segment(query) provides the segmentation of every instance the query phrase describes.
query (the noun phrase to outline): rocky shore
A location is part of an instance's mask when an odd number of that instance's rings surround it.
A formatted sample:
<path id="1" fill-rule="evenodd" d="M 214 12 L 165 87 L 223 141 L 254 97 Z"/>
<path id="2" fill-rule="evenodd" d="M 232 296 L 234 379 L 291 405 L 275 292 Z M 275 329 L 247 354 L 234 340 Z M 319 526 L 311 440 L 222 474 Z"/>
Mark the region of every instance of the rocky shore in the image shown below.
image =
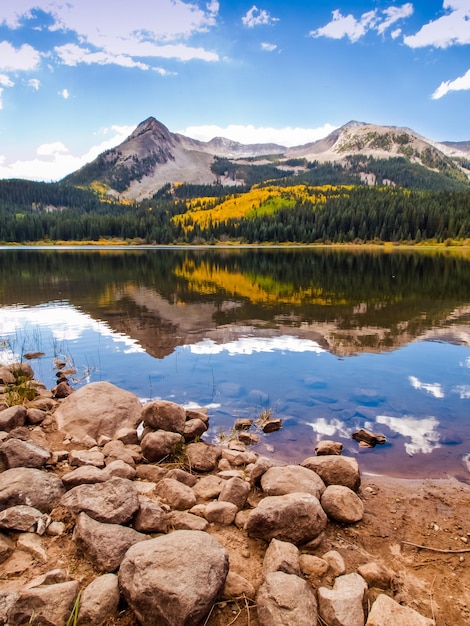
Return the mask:
<path id="1" fill-rule="evenodd" d="M 402 481 L 362 476 L 356 459 L 342 455 L 339 442 L 321 441 L 308 459 L 289 465 L 258 454 L 250 444 L 257 441 L 250 420 L 236 422 L 235 435 L 220 446 L 202 440 L 209 418 L 204 410 L 187 410 L 172 401 L 153 401 L 143 406 L 135 395 L 105 382 L 92 383 L 74 391 L 67 379 L 67 371 L 58 372 L 58 385 L 49 391 L 35 377 L 28 362 L 0 368 L 0 625 L 35 624 L 45 626 L 85 625 L 208 626 L 248 625 L 331 626 L 458 626 L 470 621 L 470 547 L 470 487 L 455 481 Z"/>

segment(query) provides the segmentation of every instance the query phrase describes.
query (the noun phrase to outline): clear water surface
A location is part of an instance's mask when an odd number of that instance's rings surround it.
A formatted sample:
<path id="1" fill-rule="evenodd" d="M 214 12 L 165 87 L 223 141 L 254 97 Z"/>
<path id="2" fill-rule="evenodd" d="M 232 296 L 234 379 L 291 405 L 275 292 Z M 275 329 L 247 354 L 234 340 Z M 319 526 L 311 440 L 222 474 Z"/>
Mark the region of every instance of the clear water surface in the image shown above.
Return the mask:
<path id="1" fill-rule="evenodd" d="M 362 471 L 400 476 L 427 477 L 453 476 L 470 483 L 470 261 L 464 254 L 393 251 L 352 251 L 316 249 L 115 249 L 52 249 L 0 248 L 0 357 L 3 362 L 19 359 L 28 351 L 43 351 L 46 355 L 32 362 L 37 377 L 50 387 L 55 383 L 54 359 L 62 359 L 75 368 L 74 387 L 104 379 L 133 392 L 143 400 L 163 398 L 189 406 L 208 406 L 211 426 L 205 438 L 213 442 L 231 430 L 235 417 L 257 417 L 267 409 L 285 422 L 280 432 L 263 435 L 255 450 L 294 463 L 312 455 L 319 439 L 334 439 L 343 442 L 346 454 L 358 457 Z M 361 427 L 385 434 L 388 443 L 373 449 L 361 448 L 350 436 Z"/>

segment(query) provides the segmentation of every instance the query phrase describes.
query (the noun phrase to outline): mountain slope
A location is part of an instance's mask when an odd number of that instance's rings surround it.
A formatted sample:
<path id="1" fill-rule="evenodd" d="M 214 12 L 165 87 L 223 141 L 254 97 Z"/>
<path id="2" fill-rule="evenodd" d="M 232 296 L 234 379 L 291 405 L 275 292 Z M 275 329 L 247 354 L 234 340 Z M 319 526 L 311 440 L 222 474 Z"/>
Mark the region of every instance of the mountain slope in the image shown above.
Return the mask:
<path id="1" fill-rule="evenodd" d="M 276 167 L 288 168 L 294 159 L 304 162 L 295 171 L 307 171 L 309 163 L 333 163 L 348 171 L 351 167 L 351 158 L 356 156 L 354 175 L 367 184 L 400 184 L 396 180 L 379 177 L 367 167 L 367 159 L 404 159 L 412 165 L 417 165 L 437 174 L 442 174 L 464 185 L 469 178 L 470 172 L 463 167 L 465 157 L 469 155 L 463 150 L 469 142 L 441 144 L 429 141 L 410 129 L 391 126 L 380 126 L 356 121 L 352 121 L 337 129 L 321 140 L 291 148 L 274 144 L 256 144 L 246 145 L 220 137 L 204 142 L 171 132 L 152 116 L 138 125 L 129 137 L 118 146 L 101 154 L 92 162 L 65 178 L 64 182 L 79 185 L 89 186 L 97 182 L 104 184 L 112 195 L 139 200 L 152 196 L 167 183 L 211 184 L 218 182 L 228 186 L 244 183 L 233 172 L 225 171 L 217 174 L 214 165 L 215 157 L 244 166 L 245 174 L 240 174 L 246 180 L 247 167 L 254 168 L 253 160 L 258 159 L 257 163 L 263 163 L 262 158 L 270 155 L 270 159 L 263 162 L 273 164 L 274 155 Z"/>

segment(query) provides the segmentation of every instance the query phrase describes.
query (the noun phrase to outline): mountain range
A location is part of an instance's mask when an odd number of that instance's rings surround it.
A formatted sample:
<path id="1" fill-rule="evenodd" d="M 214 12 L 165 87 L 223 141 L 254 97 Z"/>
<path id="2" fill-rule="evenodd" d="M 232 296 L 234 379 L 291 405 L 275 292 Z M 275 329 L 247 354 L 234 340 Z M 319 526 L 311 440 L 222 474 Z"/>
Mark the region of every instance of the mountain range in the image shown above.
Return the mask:
<path id="1" fill-rule="evenodd" d="M 221 137 L 204 142 L 171 131 L 152 116 L 138 125 L 131 135 L 118 146 L 102 153 L 93 161 L 66 177 L 63 181 L 71 184 L 99 188 L 110 195 L 122 199 L 140 200 L 151 197 L 168 184 L 183 183 L 203 185 L 219 183 L 225 186 L 243 185 L 245 181 L 239 178 L 233 166 L 271 165 L 292 175 L 306 170 L 314 164 L 333 164 L 347 171 L 354 159 L 355 172 L 366 184 L 394 184 L 393 180 L 379 176 L 367 166 L 370 159 L 378 160 L 401 159 L 435 173 L 442 173 L 466 184 L 470 184 L 470 141 L 454 142 L 435 142 L 423 137 L 411 129 L 393 126 L 382 126 L 352 120 L 320 140 L 295 147 L 288 147 L 276 144 L 243 144 Z"/>

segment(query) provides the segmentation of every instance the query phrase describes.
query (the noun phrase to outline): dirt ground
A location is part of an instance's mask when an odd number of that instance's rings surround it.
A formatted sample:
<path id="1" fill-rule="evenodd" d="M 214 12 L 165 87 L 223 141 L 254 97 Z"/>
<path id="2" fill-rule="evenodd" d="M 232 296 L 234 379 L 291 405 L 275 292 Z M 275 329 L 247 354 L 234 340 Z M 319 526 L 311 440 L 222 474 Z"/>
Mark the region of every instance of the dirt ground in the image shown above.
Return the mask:
<path id="1" fill-rule="evenodd" d="M 363 521 L 353 525 L 343 526 L 329 522 L 324 538 L 314 553 L 319 556 L 332 549 L 341 553 L 346 563 L 346 573 L 356 571 L 358 566 L 372 560 L 382 563 L 396 573 L 393 588 L 386 592 L 401 603 L 413 608 L 423 615 L 434 619 L 436 626 L 462 626 L 470 623 L 470 486 L 453 480 L 411 480 L 363 476 L 360 494 L 366 507 Z M 56 510 L 53 516 L 69 523 L 69 532 L 60 537 L 42 537 L 42 543 L 47 557 L 42 558 L 19 550 L 0 566 L 0 588 L 12 589 L 55 567 L 65 568 L 71 577 L 80 580 L 83 585 L 92 580 L 97 574 L 83 556 L 77 552 L 71 537 L 72 519 L 64 510 Z M 228 550 L 232 569 L 246 578 L 257 588 L 262 581 L 262 560 L 267 546 L 264 541 L 248 538 L 245 533 L 234 526 L 226 527 L 212 525 L 210 531 Z M 254 603 L 241 598 L 236 601 L 218 603 L 213 608 L 204 626 L 259 626 Z M 124 605 L 122 611 L 112 624 L 124 626 L 137 625 L 130 612 Z M 326 574 L 322 579 L 310 580 L 314 587 L 332 585 L 333 579 Z M 380 591 L 373 589 L 368 592 L 371 603 Z"/>

